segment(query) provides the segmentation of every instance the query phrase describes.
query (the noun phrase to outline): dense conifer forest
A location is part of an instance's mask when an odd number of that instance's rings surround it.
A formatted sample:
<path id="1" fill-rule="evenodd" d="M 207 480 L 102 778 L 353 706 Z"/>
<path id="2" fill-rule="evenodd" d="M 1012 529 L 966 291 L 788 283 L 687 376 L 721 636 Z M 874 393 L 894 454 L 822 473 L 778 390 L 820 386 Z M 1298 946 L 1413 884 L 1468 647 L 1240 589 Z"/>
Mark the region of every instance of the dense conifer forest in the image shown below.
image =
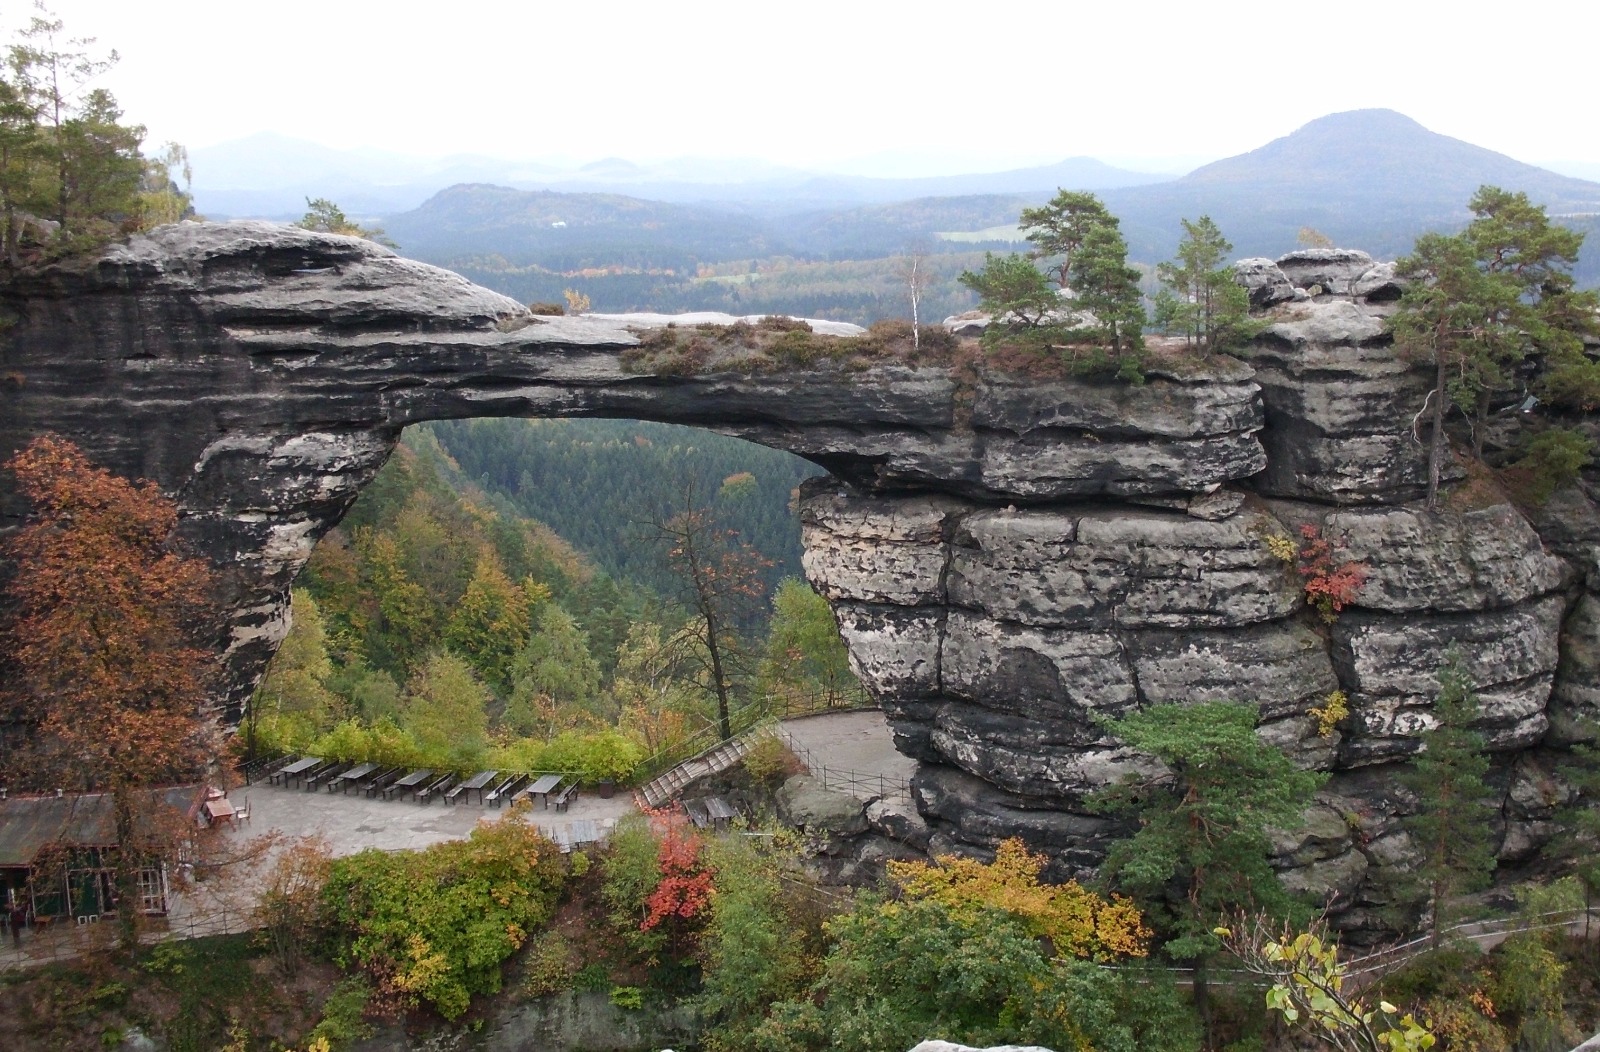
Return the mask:
<path id="1" fill-rule="evenodd" d="M 523 516 L 542 522 L 613 577 L 670 596 L 676 587 L 650 540 L 647 519 L 683 500 L 686 486 L 712 499 L 721 520 L 772 564 L 762 574 L 768 592 L 784 577 L 799 576 L 799 531 L 792 507 L 798 483 L 822 470 L 791 455 L 706 431 L 665 424 L 611 420 L 545 421 L 484 419 L 427 425 L 442 449 L 459 467 L 461 475 Z"/>

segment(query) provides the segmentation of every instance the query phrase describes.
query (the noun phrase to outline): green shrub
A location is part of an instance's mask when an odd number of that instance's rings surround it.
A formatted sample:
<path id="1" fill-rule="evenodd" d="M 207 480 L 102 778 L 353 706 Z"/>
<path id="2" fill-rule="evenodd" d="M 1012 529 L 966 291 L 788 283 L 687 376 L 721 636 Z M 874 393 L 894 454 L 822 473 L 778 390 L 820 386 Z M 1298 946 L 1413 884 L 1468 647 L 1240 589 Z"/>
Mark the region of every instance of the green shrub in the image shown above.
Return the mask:
<path id="1" fill-rule="evenodd" d="M 338 983 L 322 1006 L 322 1018 L 308 1035 L 311 1042 L 321 1038 L 328 1043 L 331 1052 L 337 1052 L 372 1036 L 375 1030 L 365 1022 L 364 1015 L 371 991 L 368 981 L 363 976 L 355 976 Z"/>
<path id="2" fill-rule="evenodd" d="M 793 772 L 799 763 L 789 749 L 776 737 L 763 737 L 752 745 L 743 758 L 744 767 L 754 781 L 764 786 L 775 787 Z"/>
<path id="3" fill-rule="evenodd" d="M 642 955 L 651 955 L 665 943 L 665 932 L 660 928 L 642 930 L 642 926 L 649 914 L 647 900 L 661 882 L 660 844 L 644 815 L 630 814 L 617 822 L 607 842 L 605 853 L 600 862 L 602 873 L 601 896 L 608 910 L 608 918 L 613 928 L 629 947 Z"/>
<path id="4" fill-rule="evenodd" d="M 533 769 L 572 772 L 580 775 L 584 782 L 590 784 L 604 780 L 621 781 L 627 778 L 645 757 L 642 748 L 620 732 L 610 728 L 588 732 L 566 731 L 545 745 L 540 753 L 540 763 Z"/>
<path id="5" fill-rule="evenodd" d="M 409 734 L 387 719 L 382 719 L 369 726 L 353 718 L 341 722 L 305 746 L 304 751 L 328 759 L 343 762 L 375 762 L 385 766 L 431 766 L 448 769 L 453 766 L 448 754 L 423 749 Z"/>
<path id="6" fill-rule="evenodd" d="M 501 964 L 551 915 L 565 875 L 558 849 L 528 824 L 519 808 L 502 819 L 475 827 L 468 840 L 444 842 L 422 851 L 385 852 L 370 850 L 335 861 L 322 898 L 328 925 L 337 933 L 339 963 L 362 968 L 381 991 L 409 1003 L 427 1002 L 449 1020 L 465 1011 L 473 994 L 496 992 L 501 985 Z"/>
<path id="7" fill-rule="evenodd" d="M 793 332 L 801 332 L 810 333 L 814 331 L 811 325 L 807 321 L 782 315 L 766 315 L 758 320 L 756 328 L 763 331 L 784 333 Z"/>
<path id="8" fill-rule="evenodd" d="M 808 325 L 803 328 L 781 330 L 781 334 L 768 345 L 767 352 L 773 359 L 781 364 L 802 366 L 809 365 L 824 357 L 828 357 L 833 347 L 814 335 Z M 836 345 L 843 346 L 843 341 L 834 341 Z"/>
<path id="9" fill-rule="evenodd" d="M 807 1049 L 867 1052 L 912 1046 L 929 1035 L 977 1046 L 1003 1043 L 1040 1044 L 1054 1049 L 1092 1048 L 1108 1052 L 1188 1052 L 1200 1047 L 1194 1019 L 1165 984 L 1166 990 L 1086 962 L 1052 963 L 1041 944 L 1014 918 L 998 911 L 974 911 L 959 916 L 933 900 L 886 902 L 862 899 L 854 910 L 827 925 L 835 943 L 809 996 L 776 1003 L 737 1048 L 792 1052 Z"/>
<path id="10" fill-rule="evenodd" d="M 563 316 L 567 313 L 564 305 L 551 302 L 536 302 L 528 305 L 529 313 L 538 316 Z"/>
<path id="11" fill-rule="evenodd" d="M 521 990 L 523 995 L 530 998 L 542 997 L 568 989 L 574 985 L 575 973 L 570 960 L 570 948 L 564 937 L 554 931 L 546 931 L 535 937 L 531 942 L 524 960 L 524 978 Z"/>
<path id="12" fill-rule="evenodd" d="M 610 990 L 609 999 L 611 1004 L 625 1010 L 640 1010 L 643 1006 L 643 991 L 637 986 L 615 986 Z"/>
<path id="13" fill-rule="evenodd" d="M 1557 490 L 1575 482 L 1582 470 L 1594 462 L 1595 444 L 1580 431 L 1562 428 L 1551 428 L 1540 433 L 1524 443 L 1522 456 L 1515 465 L 1529 473 L 1529 494 L 1536 504 L 1543 504 Z"/>

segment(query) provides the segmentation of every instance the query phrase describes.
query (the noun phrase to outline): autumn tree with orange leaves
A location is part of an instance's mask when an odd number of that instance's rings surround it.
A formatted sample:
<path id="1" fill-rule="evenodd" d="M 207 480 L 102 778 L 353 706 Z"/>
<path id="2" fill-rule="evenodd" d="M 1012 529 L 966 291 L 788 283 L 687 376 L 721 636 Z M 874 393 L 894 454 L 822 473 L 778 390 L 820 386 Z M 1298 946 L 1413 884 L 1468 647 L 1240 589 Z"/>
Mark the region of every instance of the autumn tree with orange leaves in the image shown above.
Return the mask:
<path id="1" fill-rule="evenodd" d="M 11 785 L 26 789 L 109 793 L 113 802 L 116 841 L 115 884 L 122 903 L 136 903 L 138 870 L 152 859 L 168 856 L 183 827 L 154 812 L 152 788 L 198 782 L 218 753 L 216 729 L 204 715 L 214 660 L 196 637 L 208 609 L 209 568 L 174 549 L 177 511 L 152 482 L 131 483 L 95 466 L 68 440 L 45 435 L 4 464 L 33 508 L 34 518 L 4 545 L 13 573 L 5 590 L 7 617 L 0 635 L 6 652 L 3 685 L 4 722 L 22 730 L 21 742 L 6 751 L 5 776 Z M 136 910 L 119 909 L 125 945 L 133 944 Z"/>

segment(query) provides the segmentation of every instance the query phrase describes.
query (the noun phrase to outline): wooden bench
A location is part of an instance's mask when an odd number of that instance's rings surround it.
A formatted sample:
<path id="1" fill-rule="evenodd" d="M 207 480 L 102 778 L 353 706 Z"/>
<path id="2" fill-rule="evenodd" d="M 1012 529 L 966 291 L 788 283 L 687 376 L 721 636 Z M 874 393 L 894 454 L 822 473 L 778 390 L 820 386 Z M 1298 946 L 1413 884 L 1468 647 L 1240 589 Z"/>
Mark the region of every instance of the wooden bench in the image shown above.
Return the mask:
<path id="1" fill-rule="evenodd" d="M 239 769 L 247 785 L 252 784 L 264 774 L 275 773 L 277 769 L 288 764 L 288 758 L 279 754 L 270 757 L 258 758 L 243 765 Z"/>
<path id="2" fill-rule="evenodd" d="M 506 799 L 514 796 L 529 780 L 530 775 L 522 774 L 510 774 L 498 785 L 487 793 L 485 801 L 492 804 L 497 808 L 501 807 Z"/>
<path id="3" fill-rule="evenodd" d="M 381 771 L 366 781 L 362 787 L 363 794 L 370 798 L 383 791 L 386 787 L 399 778 L 406 768 L 402 767 L 392 767 Z"/>
<path id="4" fill-rule="evenodd" d="M 738 817 L 738 812 L 724 797 L 714 796 L 704 799 L 705 810 L 713 829 L 726 829 L 730 827 L 734 819 Z"/>
<path id="5" fill-rule="evenodd" d="M 558 791 L 554 798 L 554 807 L 559 812 L 566 811 L 571 801 L 578 796 L 578 785 L 574 781 Z"/>
<path id="6" fill-rule="evenodd" d="M 434 772 L 430 769 L 415 769 L 384 786 L 382 790 L 382 796 L 386 800 L 401 796 L 408 792 L 415 792 L 430 778 L 434 776 Z"/>
<path id="7" fill-rule="evenodd" d="M 447 774 L 416 792 L 415 797 L 418 804 L 427 804 L 433 796 L 447 792 L 458 781 L 456 774 Z"/>
<path id="8" fill-rule="evenodd" d="M 304 789 L 309 792 L 328 785 L 340 774 L 351 767 L 352 764 L 332 762 L 307 774 L 303 782 Z"/>

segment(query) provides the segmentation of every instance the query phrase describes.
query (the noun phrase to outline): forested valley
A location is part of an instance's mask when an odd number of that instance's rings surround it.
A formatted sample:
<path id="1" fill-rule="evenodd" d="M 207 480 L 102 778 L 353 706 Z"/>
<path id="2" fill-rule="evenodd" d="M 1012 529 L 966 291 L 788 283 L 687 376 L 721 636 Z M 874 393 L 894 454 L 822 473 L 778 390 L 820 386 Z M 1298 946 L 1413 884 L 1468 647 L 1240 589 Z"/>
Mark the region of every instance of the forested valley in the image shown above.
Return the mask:
<path id="1" fill-rule="evenodd" d="M 620 421 L 564 422 L 485 420 L 415 427 L 341 525 L 321 541 L 294 594 L 294 627 L 257 694 L 244 734 L 251 751 L 306 752 L 460 769 L 483 766 L 578 772 L 591 781 L 624 779 L 646 756 L 671 750 L 714 726 L 716 709 L 707 660 L 707 629 L 666 532 L 692 519 L 709 558 L 730 570 L 719 642 L 730 657 L 738 705 L 761 698 L 842 695 L 854 689 L 827 605 L 799 580 L 798 524 L 791 508 L 798 482 L 818 470 L 789 455 L 691 429 Z"/>

